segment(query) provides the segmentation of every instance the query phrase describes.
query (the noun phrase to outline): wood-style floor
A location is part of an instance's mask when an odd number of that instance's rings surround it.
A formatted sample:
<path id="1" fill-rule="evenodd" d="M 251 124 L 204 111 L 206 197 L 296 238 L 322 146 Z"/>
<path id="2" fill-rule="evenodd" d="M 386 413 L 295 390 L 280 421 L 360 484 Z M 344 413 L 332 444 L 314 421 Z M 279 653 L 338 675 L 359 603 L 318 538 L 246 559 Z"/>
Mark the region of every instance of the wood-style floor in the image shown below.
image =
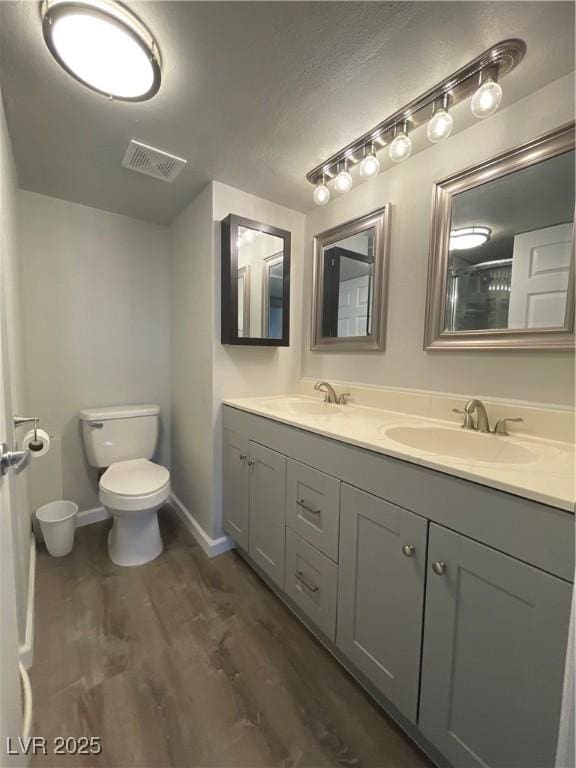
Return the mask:
<path id="1" fill-rule="evenodd" d="M 55 736 L 101 736 L 104 751 L 98 757 L 35 756 L 33 766 L 97 766 L 107 768 L 138 766 L 222 766 L 250 768 L 258 766 L 329 766 L 429 768 L 429 763 L 234 551 L 210 561 L 171 514 L 160 515 L 166 551 L 156 561 L 139 568 L 118 568 L 108 559 L 106 550 L 107 522 L 79 529 L 74 551 L 67 558 L 53 559 L 41 547 L 38 554 L 35 654 L 31 675 L 34 697 L 34 735 L 47 737 L 49 744 Z"/>

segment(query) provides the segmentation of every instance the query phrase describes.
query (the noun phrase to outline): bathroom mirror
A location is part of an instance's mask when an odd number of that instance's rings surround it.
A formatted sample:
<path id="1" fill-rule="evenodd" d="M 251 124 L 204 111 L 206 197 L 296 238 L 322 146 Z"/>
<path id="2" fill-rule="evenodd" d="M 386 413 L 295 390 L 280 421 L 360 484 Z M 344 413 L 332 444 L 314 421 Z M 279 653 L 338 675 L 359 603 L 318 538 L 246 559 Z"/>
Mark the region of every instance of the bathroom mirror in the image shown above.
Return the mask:
<path id="1" fill-rule="evenodd" d="M 317 235 L 314 239 L 314 264 L 312 350 L 379 350 L 384 349 L 390 205 L 369 214 Z"/>
<path id="2" fill-rule="evenodd" d="M 568 349 L 574 347 L 574 220 L 575 198 L 575 134 L 571 124 L 438 183 L 434 191 L 425 340 L 425 349 L 470 348 Z"/>
<path id="3" fill-rule="evenodd" d="M 240 345 L 289 346 L 290 273 L 290 249 L 291 237 L 289 232 L 255 221 L 231 214 L 221 222 L 222 242 L 222 343 Z"/>

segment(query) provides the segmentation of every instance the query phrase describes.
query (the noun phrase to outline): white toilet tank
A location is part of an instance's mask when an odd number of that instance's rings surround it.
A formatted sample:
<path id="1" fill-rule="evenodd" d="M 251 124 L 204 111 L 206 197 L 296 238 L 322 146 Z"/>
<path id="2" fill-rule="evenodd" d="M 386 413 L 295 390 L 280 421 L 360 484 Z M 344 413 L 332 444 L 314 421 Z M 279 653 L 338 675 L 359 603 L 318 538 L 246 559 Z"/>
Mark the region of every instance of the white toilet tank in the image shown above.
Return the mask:
<path id="1" fill-rule="evenodd" d="M 102 468 L 111 466 L 115 462 L 141 458 L 150 459 L 154 452 L 158 438 L 159 406 L 152 404 L 139 405 L 115 406 L 103 408 L 92 408 L 81 411 L 82 431 L 88 460 L 91 466 Z"/>

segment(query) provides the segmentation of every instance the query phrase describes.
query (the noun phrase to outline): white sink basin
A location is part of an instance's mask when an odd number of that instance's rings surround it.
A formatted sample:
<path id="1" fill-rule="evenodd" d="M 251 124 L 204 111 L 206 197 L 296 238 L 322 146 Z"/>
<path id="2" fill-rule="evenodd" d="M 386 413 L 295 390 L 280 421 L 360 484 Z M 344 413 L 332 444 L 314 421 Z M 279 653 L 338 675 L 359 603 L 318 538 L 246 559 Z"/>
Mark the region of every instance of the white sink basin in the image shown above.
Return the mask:
<path id="1" fill-rule="evenodd" d="M 328 404 L 321 401 L 309 400 L 295 397 L 289 398 L 274 398 L 262 401 L 262 406 L 270 410 L 287 415 L 302 416 L 341 416 L 343 413 L 342 406 L 332 404 Z"/>
<path id="2" fill-rule="evenodd" d="M 426 453 L 448 456 L 464 460 L 470 460 L 498 464 L 528 464 L 535 461 L 537 457 L 532 451 L 525 447 L 512 442 L 503 436 L 498 436 L 469 431 L 439 427 L 413 426 L 393 426 L 384 430 L 385 435 L 390 439 L 398 443 Z"/>

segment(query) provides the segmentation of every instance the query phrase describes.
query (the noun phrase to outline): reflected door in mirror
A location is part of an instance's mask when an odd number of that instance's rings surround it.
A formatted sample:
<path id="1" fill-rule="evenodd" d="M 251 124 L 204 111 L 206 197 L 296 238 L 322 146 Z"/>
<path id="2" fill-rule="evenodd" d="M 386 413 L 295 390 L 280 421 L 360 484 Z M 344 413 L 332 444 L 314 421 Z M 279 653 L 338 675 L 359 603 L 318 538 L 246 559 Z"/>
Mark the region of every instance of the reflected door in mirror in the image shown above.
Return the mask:
<path id="1" fill-rule="evenodd" d="M 282 338 L 283 286 L 283 239 L 258 230 L 240 226 L 238 230 L 238 274 L 243 283 L 243 298 L 238 295 L 238 336 L 245 338 Z M 246 306 L 241 316 L 240 307 L 245 301 Z"/>
<path id="2" fill-rule="evenodd" d="M 325 337 L 365 337 L 371 334 L 371 296 L 373 289 L 374 261 L 374 228 L 370 228 L 357 234 L 339 241 L 324 248 L 323 305 L 322 332 Z"/>

